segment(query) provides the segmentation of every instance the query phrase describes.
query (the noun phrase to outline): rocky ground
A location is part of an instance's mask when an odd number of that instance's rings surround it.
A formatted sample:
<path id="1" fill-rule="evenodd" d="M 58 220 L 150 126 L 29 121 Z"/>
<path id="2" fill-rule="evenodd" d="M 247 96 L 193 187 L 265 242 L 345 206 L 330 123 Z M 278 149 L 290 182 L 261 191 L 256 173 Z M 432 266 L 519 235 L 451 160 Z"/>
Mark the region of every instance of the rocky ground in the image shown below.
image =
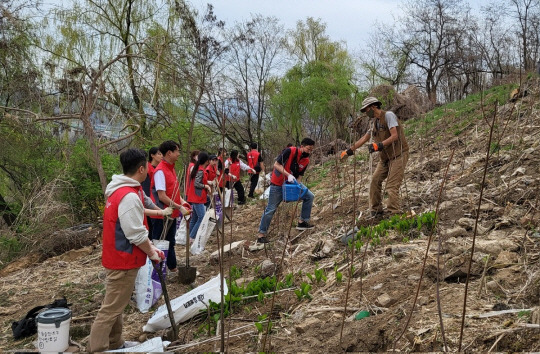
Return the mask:
<path id="1" fill-rule="evenodd" d="M 242 271 L 238 284 L 246 284 L 277 271 L 279 280 L 294 274 L 294 289 L 306 283 L 312 286 L 308 297 L 299 298 L 292 289 L 279 292 L 274 298 L 250 299 L 234 307 L 225 324 L 228 350 L 242 352 L 270 350 L 279 352 L 398 351 L 458 351 L 462 320 L 464 324 L 461 351 L 540 351 L 540 234 L 538 230 L 540 173 L 539 131 L 540 122 L 538 82 L 528 82 L 528 95 L 513 102 L 502 102 L 495 111 L 487 94 L 483 105 L 478 102 L 469 103 L 467 114 L 458 113 L 450 105 L 438 121 L 407 121 L 406 128 L 415 132 L 409 139 L 411 153 L 401 194 L 406 208 L 418 215 L 439 208 L 439 222 L 434 233 L 424 228 L 403 233 L 391 231 L 377 245 L 363 246 L 354 255 L 354 269 L 349 277 L 351 254 L 341 238 L 352 226 L 356 215 L 359 227 L 377 224 L 366 217 L 370 170 L 375 164 L 363 150 L 356 159 L 340 162 L 330 159 L 312 168 L 305 178 L 316 196 L 312 215 L 316 228 L 303 233 L 290 228 L 296 207 L 293 203 L 283 204 L 273 221 L 270 238 L 273 242 L 264 250 L 250 251 L 265 202 L 259 200 L 237 207 L 224 227 L 226 242 L 245 241 L 244 245 L 224 256 L 224 274 L 228 279 L 230 266 Z M 33 349 L 32 338 L 14 341 L 11 334 L 11 322 L 22 318 L 30 308 L 65 295 L 72 304 L 71 338 L 84 350 L 92 321 L 103 297 L 104 272 L 100 264 L 99 226 L 88 231 L 94 233 L 95 243 L 40 262 L 41 256 L 36 254 L 18 260 L 2 269 L 0 299 L 3 324 L 0 339 L 1 350 Z M 179 326 L 180 337 L 170 345 L 176 351 L 215 351 L 220 349 L 220 337 L 207 332 L 206 321 L 200 316 Z M 216 238 L 211 238 L 204 253 L 190 259 L 199 272 L 195 285 L 200 285 L 219 273 L 219 264 L 210 254 L 217 250 Z M 125 312 L 124 329 L 128 340 L 144 340 L 167 332 L 143 333 L 142 328 L 152 313 L 141 314 L 131 305 Z M 190 290 L 192 286 L 180 285 L 174 275 L 167 280 L 170 297 L 176 297 Z M 254 324 L 264 314 L 270 315 L 273 327 L 269 337 L 262 336 Z M 466 278 L 473 248 L 464 322 L 462 318 Z M 369 311 L 370 317 L 355 320 L 354 315 L 362 310 Z M 183 259 L 185 248 L 177 244 L 178 259 Z M 327 277 L 318 281 L 314 276 L 317 271 Z M 495 124 L 489 144 L 490 128 L 495 115 Z M 492 151 L 486 164 L 486 151 L 489 145 Z M 481 189 L 486 165 L 486 177 Z M 342 280 L 335 279 L 342 273 Z"/>

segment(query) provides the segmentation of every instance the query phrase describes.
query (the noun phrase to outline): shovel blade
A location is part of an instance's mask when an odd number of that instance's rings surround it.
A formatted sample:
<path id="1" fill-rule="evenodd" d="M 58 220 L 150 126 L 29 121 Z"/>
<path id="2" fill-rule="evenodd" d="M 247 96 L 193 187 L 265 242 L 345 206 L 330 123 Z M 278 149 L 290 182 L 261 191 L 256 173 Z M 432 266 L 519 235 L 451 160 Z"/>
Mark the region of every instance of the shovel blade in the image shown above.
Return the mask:
<path id="1" fill-rule="evenodd" d="M 178 279 L 181 284 L 187 285 L 191 284 L 195 281 L 196 277 L 196 273 L 197 271 L 195 267 L 185 267 L 183 268 L 179 268 Z"/>

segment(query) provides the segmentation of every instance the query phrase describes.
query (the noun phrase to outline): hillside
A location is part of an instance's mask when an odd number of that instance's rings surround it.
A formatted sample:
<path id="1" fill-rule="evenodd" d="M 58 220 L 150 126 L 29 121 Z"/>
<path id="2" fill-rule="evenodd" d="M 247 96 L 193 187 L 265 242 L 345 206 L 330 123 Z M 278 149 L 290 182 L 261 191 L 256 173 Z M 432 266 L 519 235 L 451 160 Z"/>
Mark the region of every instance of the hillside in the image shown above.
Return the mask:
<path id="1" fill-rule="evenodd" d="M 403 223 L 377 239 L 370 230 L 355 248 L 353 276 L 349 277 L 350 253 L 340 237 L 352 227 L 354 217 L 358 215 L 358 225 L 365 227 L 380 225 L 366 217 L 371 166 L 375 166 L 364 146 L 356 157 L 341 163 L 331 159 L 310 169 L 305 180 L 316 196 L 312 217 L 316 228 L 301 233 L 289 228 L 296 204 L 283 204 L 273 219 L 268 249 L 251 252 L 246 247 L 225 258 L 226 277 L 231 266 L 238 285 L 255 282 L 268 270 L 262 261 L 269 260 L 278 267 L 278 280 L 285 280 L 288 273 L 295 289 L 310 284 L 312 289 L 298 296 L 293 290 L 278 292 L 273 302 L 271 296 L 261 299 L 251 298 L 236 303 L 226 321 L 226 329 L 229 333 L 228 350 L 236 352 L 263 351 L 263 337 L 254 324 L 263 315 L 270 315 L 273 325 L 265 350 L 284 352 L 389 351 L 403 330 L 404 334 L 394 345 L 400 351 L 435 351 L 458 350 L 466 276 L 476 228 L 476 236 L 468 292 L 462 351 L 540 351 L 540 234 L 538 229 L 540 173 L 540 96 L 538 79 L 523 84 L 520 92 L 528 92 L 510 103 L 511 86 L 497 87 L 479 95 L 435 109 L 422 118 L 406 121 L 405 126 L 411 148 L 405 183 L 401 189 L 403 204 L 417 215 L 435 211 L 443 181 L 439 210 L 439 221 L 430 242 L 431 228 Z M 71 339 L 85 347 L 91 324 L 103 297 L 104 272 L 100 262 L 99 228 L 95 226 L 87 233 L 97 240 L 94 244 L 36 263 L 41 255 L 31 255 L 6 266 L 2 271 L 1 309 L 3 324 L 0 340 L 0 350 L 33 349 L 32 338 L 14 342 L 11 333 L 11 322 L 22 318 L 30 308 L 64 296 L 72 303 Z M 208 335 L 207 330 L 215 330 L 215 322 L 206 320 L 202 316 L 179 326 L 180 337 L 170 347 L 177 350 L 198 352 L 220 350 L 219 337 Z M 232 221 L 225 224 L 226 241 L 254 241 L 265 201 L 257 200 L 235 209 Z M 124 319 L 124 332 L 127 340 L 142 340 L 167 333 L 143 334 L 142 327 L 152 314 L 140 314 L 134 307 L 127 308 Z M 218 248 L 214 237 L 203 254 L 192 257 L 192 264 L 200 272 L 195 284 L 202 284 L 219 273 L 219 264 L 210 260 L 210 253 Z M 172 277 L 167 285 L 171 298 L 190 290 Z M 344 302 L 348 293 L 346 320 L 340 341 Z M 370 311 L 370 316 L 359 320 L 351 319 L 360 310 Z M 177 256 L 182 264 L 185 248 L 177 245 Z M 488 145 L 490 150 L 485 182 L 482 188 Z M 490 145 L 489 138 L 492 121 L 494 126 Z M 479 209 L 478 225 L 475 229 L 475 220 Z"/>

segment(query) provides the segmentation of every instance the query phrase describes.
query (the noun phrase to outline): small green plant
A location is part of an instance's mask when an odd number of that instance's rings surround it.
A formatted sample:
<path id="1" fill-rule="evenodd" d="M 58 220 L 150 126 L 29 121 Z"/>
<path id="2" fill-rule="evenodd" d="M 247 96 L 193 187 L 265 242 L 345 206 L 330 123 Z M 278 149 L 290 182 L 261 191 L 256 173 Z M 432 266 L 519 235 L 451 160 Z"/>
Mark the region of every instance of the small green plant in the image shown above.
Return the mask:
<path id="1" fill-rule="evenodd" d="M 327 279 L 326 275 L 325 274 L 324 269 L 322 269 L 316 268 L 314 271 L 316 280 L 318 285 L 321 281 L 326 281 Z"/>
<path id="2" fill-rule="evenodd" d="M 525 311 L 521 311 L 517 314 L 520 319 L 528 320 L 531 314 L 531 311 L 529 310 L 523 310 Z"/>
<path id="3" fill-rule="evenodd" d="M 237 279 L 241 278 L 243 272 L 241 271 L 243 270 L 233 265 L 231 268 L 230 273 L 230 278 L 232 281 L 236 281 Z"/>
<path id="4" fill-rule="evenodd" d="M 305 282 L 303 282 L 300 286 L 300 288 L 294 291 L 298 299 L 299 300 L 303 300 L 301 299 L 305 298 L 310 300 L 311 298 L 311 294 L 310 296 L 309 292 L 311 289 L 311 285 Z"/>
<path id="5" fill-rule="evenodd" d="M 262 314 L 264 315 L 258 316 L 258 321 L 254 323 L 255 326 L 258 332 L 259 333 L 263 333 L 266 329 L 264 325 L 264 323 L 268 318 L 268 332 L 270 333 L 272 329 L 273 324 L 271 320 L 269 319 L 267 314 Z"/>
<path id="6" fill-rule="evenodd" d="M 313 283 L 314 283 L 314 278 L 312 274 L 308 272 L 305 273 L 307 274 L 305 274 L 308 279 Z"/>
<path id="7" fill-rule="evenodd" d="M 334 270 L 336 281 L 336 282 L 341 283 L 343 275 L 341 271 L 340 273 L 338 270 L 338 266 L 336 265 L 335 264 Z"/>

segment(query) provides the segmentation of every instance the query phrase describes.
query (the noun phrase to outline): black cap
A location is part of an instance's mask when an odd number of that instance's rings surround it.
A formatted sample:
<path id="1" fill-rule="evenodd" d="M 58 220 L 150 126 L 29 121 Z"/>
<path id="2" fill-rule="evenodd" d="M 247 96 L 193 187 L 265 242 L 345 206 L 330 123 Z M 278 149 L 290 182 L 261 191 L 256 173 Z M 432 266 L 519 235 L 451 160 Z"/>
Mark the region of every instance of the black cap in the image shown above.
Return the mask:
<path id="1" fill-rule="evenodd" d="M 209 160 L 212 160 L 217 159 L 217 156 L 213 154 L 211 155 L 209 155 Z"/>

